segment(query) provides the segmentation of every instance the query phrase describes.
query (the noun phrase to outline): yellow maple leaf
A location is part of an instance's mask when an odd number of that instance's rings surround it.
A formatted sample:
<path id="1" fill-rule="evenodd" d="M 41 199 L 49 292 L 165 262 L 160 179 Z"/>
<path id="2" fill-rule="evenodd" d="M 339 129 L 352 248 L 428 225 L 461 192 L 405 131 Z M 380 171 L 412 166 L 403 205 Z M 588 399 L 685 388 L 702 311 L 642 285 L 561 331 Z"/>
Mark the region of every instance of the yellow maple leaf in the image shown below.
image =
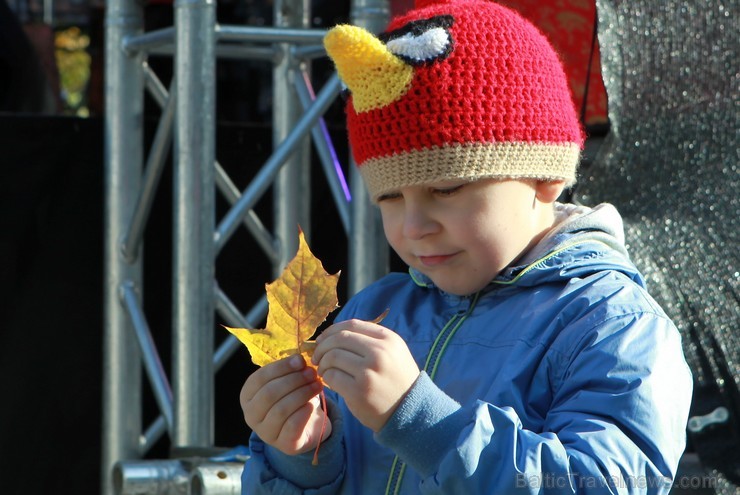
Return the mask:
<path id="1" fill-rule="evenodd" d="M 278 279 L 266 286 L 268 305 L 266 329 L 225 328 L 239 339 L 247 347 L 254 363 L 260 367 L 293 354 L 301 354 L 308 365 L 314 367 L 310 361 L 316 342 L 308 342 L 318 327 L 338 305 L 336 288 L 340 272 L 330 276 L 325 270 L 319 259 L 315 257 L 308 247 L 303 232 L 299 229 L 299 247 L 296 255 L 287 265 Z M 320 395 L 324 416 L 320 437 L 324 434 L 327 418 L 326 401 L 323 390 Z M 318 464 L 319 440 L 314 453 L 313 464 Z"/>
<path id="2" fill-rule="evenodd" d="M 266 329 L 225 328 L 234 335 L 247 347 L 254 363 L 260 367 L 293 354 L 301 354 L 309 367 L 317 368 L 310 362 L 316 342 L 310 340 L 318 327 L 338 305 L 336 289 L 339 276 L 339 272 L 333 275 L 327 273 L 319 259 L 315 257 L 308 247 L 303 232 L 299 229 L 299 247 L 296 255 L 287 265 L 278 279 L 266 286 L 268 305 Z M 323 437 L 328 416 L 323 389 L 320 394 L 324 415 L 320 437 Z M 321 441 L 319 441 L 314 452 L 313 465 L 318 464 L 318 455 Z M 379 323 L 389 311 L 387 310 L 372 322 Z"/>
<path id="3" fill-rule="evenodd" d="M 262 366 L 293 354 L 302 354 L 309 365 L 313 349 L 312 343 L 305 344 L 313 335 L 318 327 L 338 305 L 336 288 L 340 272 L 331 275 L 325 271 L 320 260 L 313 255 L 306 242 L 303 232 L 299 229 L 299 247 L 296 255 L 287 265 L 278 279 L 266 286 L 268 306 L 266 329 L 225 328 L 239 339 L 248 349 L 255 365 Z"/>

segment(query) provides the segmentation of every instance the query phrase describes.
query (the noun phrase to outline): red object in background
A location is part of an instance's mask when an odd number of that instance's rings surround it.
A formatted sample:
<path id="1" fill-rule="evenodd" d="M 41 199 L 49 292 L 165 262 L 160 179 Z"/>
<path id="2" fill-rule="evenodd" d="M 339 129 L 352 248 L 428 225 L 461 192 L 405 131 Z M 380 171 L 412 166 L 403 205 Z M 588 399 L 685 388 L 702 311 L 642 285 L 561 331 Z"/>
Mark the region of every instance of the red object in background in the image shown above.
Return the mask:
<path id="1" fill-rule="evenodd" d="M 583 121 L 587 126 L 607 123 L 607 97 L 602 78 L 598 42 L 592 44 L 596 14 L 595 0 L 496 0 L 501 4 L 516 10 L 536 25 L 549 39 L 560 56 L 569 79 L 571 89 L 577 109 L 581 113 L 585 93 L 587 100 Z M 415 0 L 391 0 L 390 5 L 391 15 L 395 16 L 404 13 L 413 7 Z M 589 73 L 589 62 L 591 69 Z"/>

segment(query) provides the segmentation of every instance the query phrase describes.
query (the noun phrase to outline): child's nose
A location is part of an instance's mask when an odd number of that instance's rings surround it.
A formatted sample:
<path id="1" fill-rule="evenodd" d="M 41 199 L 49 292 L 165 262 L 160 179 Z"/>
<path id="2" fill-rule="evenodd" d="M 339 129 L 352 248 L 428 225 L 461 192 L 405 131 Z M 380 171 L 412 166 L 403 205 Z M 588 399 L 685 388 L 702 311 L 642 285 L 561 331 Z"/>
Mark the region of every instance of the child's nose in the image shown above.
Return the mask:
<path id="1" fill-rule="evenodd" d="M 407 201 L 404 218 L 403 233 L 406 238 L 414 240 L 439 231 L 439 224 L 427 210 L 423 205 L 417 205 Z"/>

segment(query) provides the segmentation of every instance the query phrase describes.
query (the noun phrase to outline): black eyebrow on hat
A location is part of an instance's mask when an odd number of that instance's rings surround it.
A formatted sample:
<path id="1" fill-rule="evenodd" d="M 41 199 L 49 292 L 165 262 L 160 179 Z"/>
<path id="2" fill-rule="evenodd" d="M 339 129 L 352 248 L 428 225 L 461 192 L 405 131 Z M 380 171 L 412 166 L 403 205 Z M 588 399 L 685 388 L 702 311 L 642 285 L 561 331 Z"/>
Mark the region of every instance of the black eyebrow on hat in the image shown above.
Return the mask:
<path id="1" fill-rule="evenodd" d="M 393 39 L 400 38 L 409 33 L 418 36 L 431 29 L 440 27 L 444 28 L 448 28 L 452 26 L 454 22 L 452 15 L 439 15 L 431 18 L 412 21 L 402 27 L 395 30 L 378 35 L 378 38 L 385 43 Z"/>

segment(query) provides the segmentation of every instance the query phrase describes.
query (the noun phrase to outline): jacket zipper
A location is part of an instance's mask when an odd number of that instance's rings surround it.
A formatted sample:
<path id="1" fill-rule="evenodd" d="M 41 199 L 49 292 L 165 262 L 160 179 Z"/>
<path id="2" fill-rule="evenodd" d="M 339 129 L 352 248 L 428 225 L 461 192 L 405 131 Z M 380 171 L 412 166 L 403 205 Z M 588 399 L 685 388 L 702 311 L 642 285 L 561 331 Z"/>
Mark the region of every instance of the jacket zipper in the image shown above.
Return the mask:
<path id="1" fill-rule="evenodd" d="M 433 343 L 431 348 L 427 356 L 423 370 L 425 371 L 433 381 L 439 365 L 449 343 L 459 328 L 475 307 L 480 293 L 476 293 L 473 298 L 467 310 L 463 313 L 456 313 L 444 326 Z M 385 492 L 385 495 L 398 495 L 405 470 L 406 464 L 395 455 L 392 465 Z"/>

